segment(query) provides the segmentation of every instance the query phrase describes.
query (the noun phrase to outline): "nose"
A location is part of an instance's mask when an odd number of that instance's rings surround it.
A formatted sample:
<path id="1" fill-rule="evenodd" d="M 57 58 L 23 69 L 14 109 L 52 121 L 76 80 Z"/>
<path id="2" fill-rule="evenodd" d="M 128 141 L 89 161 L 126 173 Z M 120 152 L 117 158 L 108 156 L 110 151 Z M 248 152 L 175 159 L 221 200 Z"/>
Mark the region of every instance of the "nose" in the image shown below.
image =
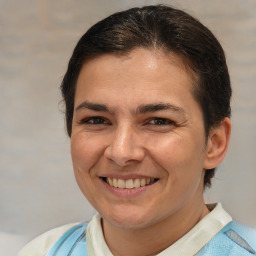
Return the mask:
<path id="1" fill-rule="evenodd" d="M 105 150 L 105 157 L 110 160 L 114 162 L 118 165 L 123 167 L 136 162 L 141 162 L 143 159 L 145 155 L 145 150 L 144 150 L 141 136 L 133 129 L 133 128 L 124 126 L 117 128 L 114 132 L 113 130 L 113 135 L 109 144 Z"/>

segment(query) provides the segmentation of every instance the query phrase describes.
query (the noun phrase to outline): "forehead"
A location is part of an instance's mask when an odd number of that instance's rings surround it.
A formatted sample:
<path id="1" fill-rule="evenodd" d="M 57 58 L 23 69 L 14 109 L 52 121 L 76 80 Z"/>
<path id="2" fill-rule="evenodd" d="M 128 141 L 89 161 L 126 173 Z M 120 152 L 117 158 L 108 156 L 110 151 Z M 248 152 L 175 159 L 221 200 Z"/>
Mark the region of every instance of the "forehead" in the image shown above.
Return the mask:
<path id="1" fill-rule="evenodd" d="M 107 81 L 117 79 L 118 76 L 120 80 L 126 78 L 130 81 L 129 85 L 132 86 L 131 78 L 137 78 L 144 79 L 144 83 L 148 81 L 163 81 L 169 78 L 163 75 L 171 72 L 173 80 L 178 77 L 188 80 L 190 85 L 194 84 L 195 77 L 188 64 L 183 58 L 172 52 L 165 52 L 161 50 L 140 48 L 136 48 L 127 53 L 117 54 L 105 54 L 89 60 L 84 63 L 81 70 L 78 78 L 77 87 L 85 82 L 85 81 L 90 82 L 103 80 Z"/>
<path id="2" fill-rule="evenodd" d="M 94 101 L 100 103 L 114 104 L 117 100 L 116 96 L 120 98 L 119 105 L 127 105 L 149 104 L 157 102 L 166 102 L 175 103 L 175 105 L 184 105 L 184 101 L 193 99 L 193 85 L 194 81 L 193 77 L 189 71 L 182 58 L 172 53 L 165 53 L 159 50 L 150 50 L 142 48 L 138 48 L 124 55 L 110 54 L 106 54 L 85 62 L 82 68 L 78 78 L 75 99 L 76 106 L 83 101 Z"/>

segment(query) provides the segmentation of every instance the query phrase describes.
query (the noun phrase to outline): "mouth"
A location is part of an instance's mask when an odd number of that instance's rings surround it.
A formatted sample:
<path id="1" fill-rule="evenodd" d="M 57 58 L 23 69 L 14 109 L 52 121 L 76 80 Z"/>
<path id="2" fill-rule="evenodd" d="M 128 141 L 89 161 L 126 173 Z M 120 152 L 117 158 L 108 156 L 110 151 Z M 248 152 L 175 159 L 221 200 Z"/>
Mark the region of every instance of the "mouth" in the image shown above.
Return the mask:
<path id="1" fill-rule="evenodd" d="M 102 180 L 106 183 L 112 187 L 124 189 L 131 189 L 148 186 L 153 184 L 157 182 L 160 179 L 154 178 L 145 178 L 125 179 L 127 180 L 117 178 L 107 177 L 101 177 Z"/>

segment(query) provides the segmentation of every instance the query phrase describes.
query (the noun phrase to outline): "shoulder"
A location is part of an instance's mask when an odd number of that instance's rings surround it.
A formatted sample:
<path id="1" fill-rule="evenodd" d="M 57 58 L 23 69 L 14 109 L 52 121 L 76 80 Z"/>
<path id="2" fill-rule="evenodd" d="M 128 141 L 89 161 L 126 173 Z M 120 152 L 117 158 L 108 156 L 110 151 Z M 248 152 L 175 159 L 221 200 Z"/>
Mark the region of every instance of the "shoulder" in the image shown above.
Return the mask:
<path id="1" fill-rule="evenodd" d="M 70 229 L 76 225 L 78 224 L 76 223 L 72 223 L 74 224 L 68 224 L 51 230 L 41 235 L 33 240 L 29 243 L 19 252 L 18 256 L 28 256 L 26 255 L 35 256 L 42 256 L 46 255 L 47 252 L 63 234 Z"/>
<path id="2" fill-rule="evenodd" d="M 254 255 L 256 255 L 256 230 L 242 225 L 233 221 L 224 229 L 224 234 L 234 243 L 238 246 L 244 249 Z"/>
<path id="3" fill-rule="evenodd" d="M 249 256 L 256 255 L 256 230 L 243 226 L 233 221 L 226 226 L 216 235 L 214 237 L 197 255 L 199 256 L 203 255 L 207 256 L 208 255 L 212 255 L 212 256 L 216 255 L 243 256 Z"/>

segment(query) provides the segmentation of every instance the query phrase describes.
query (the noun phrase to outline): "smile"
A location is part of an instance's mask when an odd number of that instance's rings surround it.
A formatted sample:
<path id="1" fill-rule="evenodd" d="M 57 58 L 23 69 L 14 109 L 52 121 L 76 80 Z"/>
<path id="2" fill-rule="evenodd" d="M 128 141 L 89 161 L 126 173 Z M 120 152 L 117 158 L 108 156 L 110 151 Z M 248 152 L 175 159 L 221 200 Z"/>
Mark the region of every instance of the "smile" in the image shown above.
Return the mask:
<path id="1" fill-rule="evenodd" d="M 127 180 L 115 178 L 106 177 L 102 177 L 103 181 L 110 185 L 112 187 L 124 189 L 132 189 L 146 186 L 154 183 L 159 180 L 158 179 L 152 178 L 144 178 L 138 179 L 140 178 L 132 179 L 127 179 Z"/>

